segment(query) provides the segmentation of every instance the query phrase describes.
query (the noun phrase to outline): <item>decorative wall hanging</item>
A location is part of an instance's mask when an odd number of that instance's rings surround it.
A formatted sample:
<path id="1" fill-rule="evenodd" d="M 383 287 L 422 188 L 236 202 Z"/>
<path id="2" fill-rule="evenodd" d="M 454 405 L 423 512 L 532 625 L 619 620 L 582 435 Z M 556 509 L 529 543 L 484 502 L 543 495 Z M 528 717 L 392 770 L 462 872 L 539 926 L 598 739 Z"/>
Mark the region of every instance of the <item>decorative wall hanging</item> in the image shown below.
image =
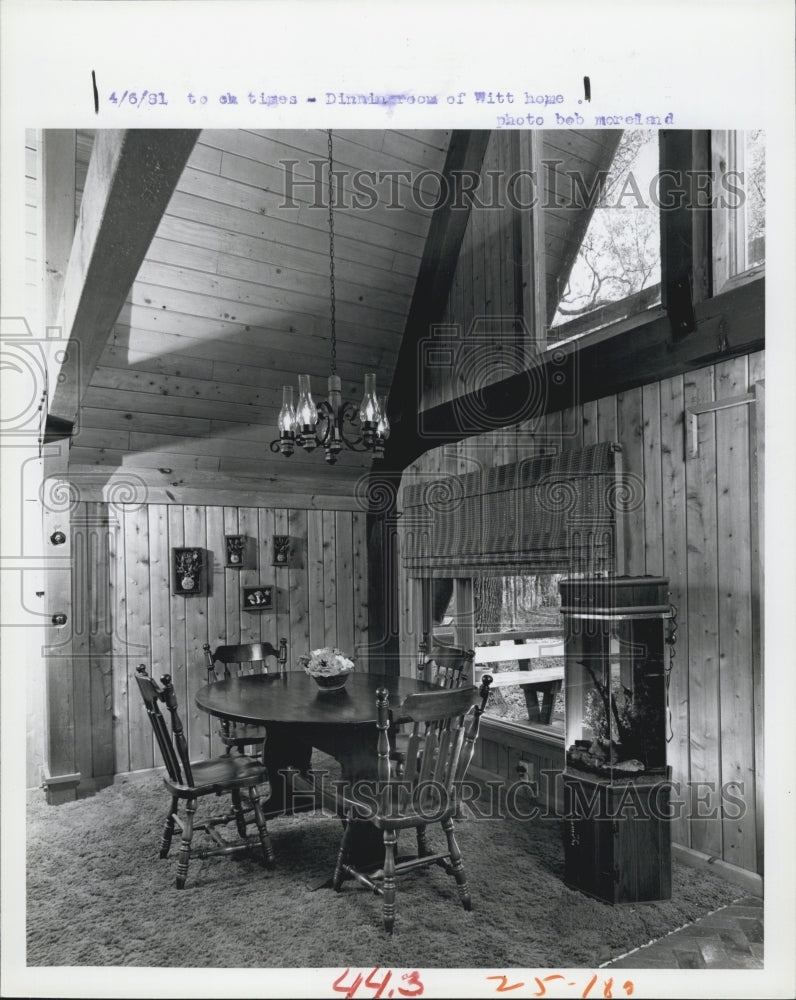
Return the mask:
<path id="1" fill-rule="evenodd" d="M 205 595 L 206 591 L 206 565 L 205 550 L 200 548 L 173 548 L 172 553 L 172 594 L 184 596 Z"/>
<path id="2" fill-rule="evenodd" d="M 274 588 L 270 585 L 255 587 L 244 587 L 243 591 L 242 606 L 243 610 L 254 611 L 264 611 L 273 609 L 273 592 Z"/>
<path id="3" fill-rule="evenodd" d="M 242 568 L 244 561 L 244 552 L 246 544 L 246 536 L 242 535 L 225 535 L 226 551 L 226 566 L 229 568 Z"/>
<path id="4" fill-rule="evenodd" d="M 328 464 L 334 464 L 343 446 L 354 451 L 373 451 L 376 458 L 383 458 L 385 443 L 391 430 L 386 410 L 386 398 L 377 396 L 375 373 L 364 374 L 364 393 L 359 407 L 349 401 L 343 402 L 341 391 L 341 380 L 336 371 L 335 286 L 334 262 L 334 179 L 331 129 L 328 134 L 328 198 L 329 220 L 330 300 L 331 362 L 327 385 L 327 399 L 316 405 L 312 397 L 309 375 L 298 375 L 299 395 L 297 405 L 293 406 L 293 386 L 283 386 L 282 407 L 278 417 L 279 438 L 270 443 L 271 450 L 287 457 L 293 454 L 295 444 L 309 452 L 321 445 L 325 451 L 325 459 Z"/>
<path id="5" fill-rule="evenodd" d="M 278 566 L 285 566 L 289 564 L 290 550 L 290 537 L 285 535 L 275 535 L 273 538 L 273 565 Z"/>

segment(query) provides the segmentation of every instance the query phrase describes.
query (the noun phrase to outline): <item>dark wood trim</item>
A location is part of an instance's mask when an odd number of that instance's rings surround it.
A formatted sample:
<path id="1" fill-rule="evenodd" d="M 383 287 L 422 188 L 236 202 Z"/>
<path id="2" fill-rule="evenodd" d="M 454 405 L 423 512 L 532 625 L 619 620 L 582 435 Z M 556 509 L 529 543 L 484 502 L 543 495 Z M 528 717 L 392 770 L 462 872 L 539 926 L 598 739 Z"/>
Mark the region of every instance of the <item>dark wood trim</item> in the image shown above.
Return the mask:
<path id="1" fill-rule="evenodd" d="M 58 322 L 62 329 L 65 348 L 60 370 L 53 373 L 50 382 L 53 388 L 47 414 L 74 423 L 82 395 L 88 385 L 108 337 L 122 307 L 197 138 L 200 130 L 134 130 L 99 130 L 94 145 L 81 204 L 81 210 L 64 279 Z"/>
<path id="2" fill-rule="evenodd" d="M 712 225 L 713 211 L 711 207 L 703 207 L 699 194 L 700 178 L 709 177 L 712 165 L 711 132 L 703 130 L 692 132 L 692 159 L 693 181 L 690 189 L 693 206 L 692 221 L 693 299 L 696 304 L 710 298 L 713 293 L 712 266 Z"/>
<path id="3" fill-rule="evenodd" d="M 558 412 L 579 403 L 592 401 L 765 348 L 764 278 L 696 305 L 697 330 L 673 344 L 668 317 L 658 316 L 605 340 L 605 330 L 596 344 L 577 340 L 538 356 L 546 389 L 544 401 L 529 417 Z M 516 423 L 522 400 L 528 399 L 528 374 L 519 373 L 463 397 L 459 397 L 424 411 L 423 434 L 407 426 L 391 458 L 396 467 L 404 468 L 429 450 Z M 472 415 L 481 412 L 489 414 L 488 426 L 478 427 Z"/>
<path id="4" fill-rule="evenodd" d="M 397 570 L 394 555 L 397 551 L 397 535 L 393 514 L 403 466 L 404 439 L 413 440 L 417 434 L 417 415 L 421 400 L 420 370 L 418 359 L 419 344 L 429 333 L 429 328 L 442 319 L 455 272 L 461 245 L 470 217 L 471 201 L 462 195 L 462 176 L 468 173 L 479 177 L 491 132 L 460 130 L 453 132 L 443 171 L 450 197 L 434 211 L 427 237 L 395 369 L 388 404 L 391 433 L 386 445 L 384 459 L 374 466 L 370 484 L 379 484 L 373 495 L 384 497 L 383 487 L 393 498 L 387 503 L 371 504 L 367 516 L 368 562 L 369 645 L 370 670 L 384 673 L 397 673 L 399 669 L 398 653 Z"/>
<path id="5" fill-rule="evenodd" d="M 400 455 L 402 437 L 416 433 L 416 416 L 420 405 L 421 389 L 419 382 L 418 347 L 421 339 L 428 336 L 430 327 L 441 320 L 450 291 L 462 242 L 470 218 L 471 200 L 462 196 L 462 177 L 466 174 L 480 175 L 491 132 L 486 130 L 459 130 L 453 131 L 443 171 L 449 196 L 434 212 L 429 229 L 393 377 L 388 403 L 388 414 L 391 424 L 391 434 L 385 449 L 384 468 L 396 468 L 393 458 L 393 451 Z"/>
<path id="6" fill-rule="evenodd" d="M 677 340 L 691 333 L 695 328 L 693 309 L 694 270 L 693 265 L 694 242 L 692 201 L 687 180 L 691 174 L 693 147 L 691 130 L 662 130 L 659 134 L 659 163 L 661 172 L 659 185 L 660 219 L 661 301 L 669 316 L 673 338 Z"/>

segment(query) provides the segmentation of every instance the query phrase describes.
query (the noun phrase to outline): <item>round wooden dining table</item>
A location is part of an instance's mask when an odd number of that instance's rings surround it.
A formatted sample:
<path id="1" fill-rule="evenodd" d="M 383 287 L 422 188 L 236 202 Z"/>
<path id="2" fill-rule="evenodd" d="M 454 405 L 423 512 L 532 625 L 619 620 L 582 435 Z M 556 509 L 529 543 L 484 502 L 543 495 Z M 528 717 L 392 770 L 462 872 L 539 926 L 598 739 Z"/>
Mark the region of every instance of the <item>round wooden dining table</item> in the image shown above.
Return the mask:
<path id="1" fill-rule="evenodd" d="M 310 774 L 312 749 L 316 748 L 336 759 L 340 765 L 340 781 L 347 782 L 376 778 L 376 691 L 382 687 L 388 689 L 392 726 L 405 721 L 400 711 L 403 700 L 410 694 L 438 688 L 428 682 L 408 677 L 355 672 L 349 675 L 345 688 L 335 692 L 323 692 L 303 670 L 281 674 L 254 674 L 230 677 L 204 686 L 194 696 L 197 706 L 211 715 L 244 723 L 264 725 L 266 730 L 264 761 L 269 771 L 272 789 L 271 799 L 263 806 L 267 818 L 295 811 L 294 788 L 285 777 L 297 771 L 315 788 L 316 805 L 321 805 L 321 793 L 333 786 L 318 780 L 318 773 Z M 380 836 L 369 843 L 365 832 L 360 853 L 369 853 L 381 843 Z M 327 805 L 334 799 L 328 793 L 322 797 Z M 307 794 L 302 798 L 307 809 Z"/>

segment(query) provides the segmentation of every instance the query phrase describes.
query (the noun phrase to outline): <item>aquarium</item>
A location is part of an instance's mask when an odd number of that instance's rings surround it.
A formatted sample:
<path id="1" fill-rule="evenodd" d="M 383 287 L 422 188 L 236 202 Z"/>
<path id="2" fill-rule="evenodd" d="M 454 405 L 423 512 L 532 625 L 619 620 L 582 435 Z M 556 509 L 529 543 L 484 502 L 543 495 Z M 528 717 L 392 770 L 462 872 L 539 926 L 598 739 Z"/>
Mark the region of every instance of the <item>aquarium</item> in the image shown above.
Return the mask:
<path id="1" fill-rule="evenodd" d="M 565 721 L 566 773 L 599 782 L 659 782 L 666 773 L 668 638 L 672 610 L 668 602 L 668 582 L 665 578 L 612 576 L 566 580 L 561 582 L 561 607 L 565 628 Z"/>

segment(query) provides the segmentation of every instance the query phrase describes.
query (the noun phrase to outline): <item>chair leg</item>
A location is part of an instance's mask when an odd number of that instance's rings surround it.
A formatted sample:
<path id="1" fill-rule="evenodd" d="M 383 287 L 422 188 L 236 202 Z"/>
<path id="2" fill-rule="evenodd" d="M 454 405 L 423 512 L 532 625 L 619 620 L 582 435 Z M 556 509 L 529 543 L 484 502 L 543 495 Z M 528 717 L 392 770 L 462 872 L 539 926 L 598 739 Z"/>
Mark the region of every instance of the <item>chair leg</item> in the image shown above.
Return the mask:
<path id="1" fill-rule="evenodd" d="M 256 787 L 252 786 L 249 790 L 249 797 L 254 810 L 255 820 L 258 831 L 261 846 L 263 854 L 263 866 L 269 869 L 273 869 L 275 865 L 274 851 L 260 803 L 260 798 L 258 793 Z"/>
<path id="2" fill-rule="evenodd" d="M 353 829 L 353 821 L 349 818 L 343 818 L 343 825 L 344 828 L 333 876 L 332 885 L 333 889 L 339 892 L 341 888 L 343 879 L 343 867 L 346 862 L 350 840 Z"/>
<path id="3" fill-rule="evenodd" d="M 422 857 L 431 853 L 426 840 L 426 833 L 427 829 L 425 825 L 421 825 L 416 828 L 417 850 L 418 857 Z"/>
<path id="4" fill-rule="evenodd" d="M 440 823 L 446 835 L 451 864 L 460 899 L 465 910 L 471 910 L 472 904 L 465 870 L 463 865 L 462 856 L 455 837 L 453 817 L 449 816 Z"/>
<path id="5" fill-rule="evenodd" d="M 169 853 L 175 826 L 175 814 L 177 813 L 179 801 L 177 797 L 172 797 L 171 802 L 171 808 L 165 822 L 162 835 L 159 853 L 160 858 L 166 858 Z"/>
<path id="6" fill-rule="evenodd" d="M 193 821 L 196 810 L 196 799 L 188 798 L 186 805 L 186 816 L 183 823 L 181 846 L 177 869 L 176 889 L 184 889 L 186 880 L 191 851 L 191 842 L 193 834 Z"/>
<path id="7" fill-rule="evenodd" d="M 396 886 L 395 863 L 395 847 L 397 840 L 397 831 L 384 830 L 383 837 L 385 850 L 383 886 L 383 923 L 387 932 L 392 934 L 395 920 L 395 906 Z"/>
<path id="8" fill-rule="evenodd" d="M 240 789 L 233 789 L 231 793 L 233 809 L 235 816 L 237 830 L 240 837 L 244 840 L 247 838 L 246 825 L 245 817 L 241 802 Z"/>

